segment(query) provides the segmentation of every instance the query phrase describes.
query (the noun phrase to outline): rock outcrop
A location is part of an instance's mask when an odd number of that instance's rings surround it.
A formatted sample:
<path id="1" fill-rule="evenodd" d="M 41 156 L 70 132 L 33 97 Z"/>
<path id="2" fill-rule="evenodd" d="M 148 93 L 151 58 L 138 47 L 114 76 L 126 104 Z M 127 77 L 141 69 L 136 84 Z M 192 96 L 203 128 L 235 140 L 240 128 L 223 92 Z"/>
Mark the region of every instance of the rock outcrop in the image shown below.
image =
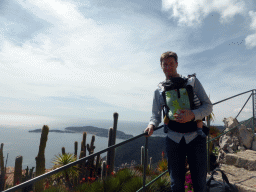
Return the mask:
<path id="1" fill-rule="evenodd" d="M 219 154 L 217 160 L 218 163 L 226 163 L 226 154 L 230 153 L 234 153 L 238 151 L 245 151 L 246 149 L 250 149 L 256 151 L 256 139 L 251 128 L 246 128 L 246 126 L 242 124 L 240 126 L 239 124 L 237 120 L 237 119 L 230 117 L 228 118 L 224 118 L 223 123 L 224 121 L 225 129 L 224 133 L 225 132 L 230 131 L 224 135 L 220 137 L 219 142 Z M 238 127 L 234 129 L 233 130 L 234 127 Z"/>

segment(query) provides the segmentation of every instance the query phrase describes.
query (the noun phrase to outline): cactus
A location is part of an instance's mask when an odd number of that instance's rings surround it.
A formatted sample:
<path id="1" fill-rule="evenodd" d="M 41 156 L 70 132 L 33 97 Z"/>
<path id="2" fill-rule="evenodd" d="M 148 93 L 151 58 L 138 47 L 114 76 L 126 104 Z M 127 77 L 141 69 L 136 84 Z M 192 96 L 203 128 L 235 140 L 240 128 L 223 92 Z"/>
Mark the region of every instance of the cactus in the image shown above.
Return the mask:
<path id="1" fill-rule="evenodd" d="M 46 125 L 44 125 L 42 129 L 40 142 L 38 155 L 37 156 L 35 159 L 36 159 L 36 176 L 37 176 L 41 175 L 45 173 L 45 154 L 44 156 L 46 145 L 47 139 L 49 131 L 49 127 Z M 36 192 L 40 192 L 44 190 L 44 179 L 41 180 L 36 182 L 35 185 L 35 190 Z"/>
<path id="2" fill-rule="evenodd" d="M 83 136 L 81 144 L 81 150 L 79 158 L 80 159 L 84 157 L 86 157 L 86 141 L 87 133 L 85 132 L 83 132 Z M 86 162 L 82 162 L 84 163 L 80 163 L 79 167 L 80 171 L 80 174 L 79 178 L 82 179 L 82 178 L 87 176 L 88 175 L 85 169 L 86 165 Z"/>
<path id="3" fill-rule="evenodd" d="M 22 163 L 23 157 L 21 156 L 17 156 L 15 160 L 14 176 L 13 184 L 14 186 L 20 184 L 22 181 Z M 22 189 L 17 190 L 20 192 L 21 190 Z"/>
<path id="4" fill-rule="evenodd" d="M 113 125 L 113 141 L 112 145 L 115 145 L 116 141 L 116 137 L 117 127 L 118 115 L 119 114 L 115 112 L 113 115 L 114 120 Z"/>
<path id="5" fill-rule="evenodd" d="M 0 169 L 1 173 L 0 178 L 0 191 L 3 191 L 4 190 L 5 182 L 5 173 L 4 164 L 3 149 L 4 144 L 2 143 L 1 142 L 0 155 Z"/>
<path id="6" fill-rule="evenodd" d="M 86 141 L 87 133 L 85 132 L 83 132 L 83 138 L 82 142 L 81 151 L 84 151 L 86 157 Z"/>
<path id="7" fill-rule="evenodd" d="M 145 153 L 144 146 L 141 146 L 141 165 L 144 165 L 144 161 Z"/>
<path id="8" fill-rule="evenodd" d="M 91 144 L 89 144 L 91 145 L 87 144 L 87 149 L 89 153 L 89 155 L 93 154 L 94 152 L 95 146 L 94 145 L 95 139 L 95 135 L 92 135 Z"/>
<path id="9" fill-rule="evenodd" d="M 152 157 L 150 157 L 149 166 L 150 171 L 152 168 Z"/>
<path id="10" fill-rule="evenodd" d="M 93 154 L 94 152 L 95 147 L 94 145 L 95 139 L 95 135 L 92 135 L 92 137 L 90 145 L 88 143 L 87 145 L 87 149 L 89 153 L 89 155 Z M 90 176 L 94 175 L 93 174 L 93 166 L 94 158 L 90 158 L 88 161 L 88 167 L 90 171 Z"/>
<path id="11" fill-rule="evenodd" d="M 74 146 L 74 154 L 77 160 L 77 155 L 78 147 L 78 143 L 79 142 L 75 141 Z"/>
<path id="12" fill-rule="evenodd" d="M 100 163 L 99 165 L 100 161 L 100 154 L 98 154 L 96 159 L 95 170 L 95 175 L 92 176 L 96 176 L 100 174 L 98 172 L 99 168 Z"/>
<path id="13" fill-rule="evenodd" d="M 65 147 L 62 147 L 62 155 L 66 154 L 65 153 Z"/>
<path id="14" fill-rule="evenodd" d="M 113 157 L 113 150 L 109 150 L 107 153 L 107 162 L 106 162 L 108 166 L 107 175 L 110 175 L 111 173 L 110 167 L 111 161 L 111 160 Z M 112 145 L 113 141 L 113 128 L 109 128 L 108 141 L 108 147 L 110 147 Z"/>
<path id="15" fill-rule="evenodd" d="M 22 176 L 22 182 L 24 182 L 33 178 L 33 169 L 36 167 L 32 167 L 29 171 L 28 165 L 27 168 L 25 170 L 25 174 L 26 175 Z M 33 184 L 32 184 L 28 186 L 27 186 L 22 189 L 22 192 L 34 191 L 33 190 Z"/>
<path id="16" fill-rule="evenodd" d="M 145 155 L 145 150 L 144 146 L 141 146 L 141 165 L 144 165 Z M 148 164 L 148 158 L 146 161 L 146 164 Z M 148 148 L 147 150 L 147 158 L 148 156 Z"/>
<path id="17" fill-rule="evenodd" d="M 103 161 L 101 171 L 102 171 L 101 174 L 101 178 L 103 181 L 106 177 L 106 161 Z"/>
<path id="18" fill-rule="evenodd" d="M 108 147 L 113 146 L 111 145 L 115 145 L 116 141 L 117 124 L 118 118 L 118 113 L 115 112 L 113 115 L 114 120 L 113 124 L 113 128 L 110 128 L 109 132 L 109 136 Z M 115 153 L 115 149 L 112 149 L 108 151 L 107 156 L 107 164 L 109 167 L 109 169 L 107 171 L 107 175 L 110 175 L 114 170 Z"/>
<path id="19" fill-rule="evenodd" d="M 81 150 L 80 154 L 79 159 L 85 157 L 86 155 L 86 141 L 87 133 L 85 132 L 83 132 L 83 138 L 81 144 Z"/>

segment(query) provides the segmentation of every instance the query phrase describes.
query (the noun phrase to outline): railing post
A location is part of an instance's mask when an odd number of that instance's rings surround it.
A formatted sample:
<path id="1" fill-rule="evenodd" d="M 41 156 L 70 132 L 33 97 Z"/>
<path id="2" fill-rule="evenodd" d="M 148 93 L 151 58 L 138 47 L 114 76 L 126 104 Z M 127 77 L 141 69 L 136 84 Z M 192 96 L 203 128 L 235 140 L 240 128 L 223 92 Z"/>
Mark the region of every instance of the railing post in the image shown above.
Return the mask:
<path id="1" fill-rule="evenodd" d="M 253 126 L 252 131 L 253 129 L 253 133 L 255 133 L 255 120 L 254 122 L 255 116 L 255 101 L 256 103 L 255 99 L 254 95 L 255 97 L 255 90 L 252 90 L 252 106 L 253 110 L 252 108 L 253 112 L 253 116 L 252 120 Z"/>
<path id="2" fill-rule="evenodd" d="M 143 192 L 147 191 L 146 190 L 145 186 L 146 182 L 146 176 L 147 162 L 147 157 L 148 153 L 147 155 L 148 147 L 148 137 L 144 137 L 146 138 L 145 142 L 144 155 L 145 159 L 144 157 L 144 162 L 143 177 Z"/>
<path id="3" fill-rule="evenodd" d="M 207 172 L 210 173 L 210 157 L 209 159 L 210 155 L 209 152 L 210 148 L 209 150 L 210 144 L 209 142 L 210 138 L 210 132 L 209 135 L 207 137 Z M 207 116 L 207 126 L 210 130 L 210 116 Z"/>

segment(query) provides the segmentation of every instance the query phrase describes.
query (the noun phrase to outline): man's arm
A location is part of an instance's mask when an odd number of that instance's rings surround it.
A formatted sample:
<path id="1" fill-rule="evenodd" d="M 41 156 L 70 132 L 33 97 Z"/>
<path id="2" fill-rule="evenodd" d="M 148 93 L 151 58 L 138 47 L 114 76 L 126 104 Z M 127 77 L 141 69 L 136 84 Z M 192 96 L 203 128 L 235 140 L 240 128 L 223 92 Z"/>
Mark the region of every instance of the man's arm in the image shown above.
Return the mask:
<path id="1" fill-rule="evenodd" d="M 148 132 L 148 136 L 150 136 L 154 133 L 153 132 L 154 127 L 158 127 L 158 126 L 161 122 L 161 113 L 162 115 L 161 111 L 160 98 L 161 96 L 159 90 L 157 90 L 159 89 L 155 90 L 153 100 L 152 110 L 152 114 L 149 124 L 145 130 L 144 132 Z"/>

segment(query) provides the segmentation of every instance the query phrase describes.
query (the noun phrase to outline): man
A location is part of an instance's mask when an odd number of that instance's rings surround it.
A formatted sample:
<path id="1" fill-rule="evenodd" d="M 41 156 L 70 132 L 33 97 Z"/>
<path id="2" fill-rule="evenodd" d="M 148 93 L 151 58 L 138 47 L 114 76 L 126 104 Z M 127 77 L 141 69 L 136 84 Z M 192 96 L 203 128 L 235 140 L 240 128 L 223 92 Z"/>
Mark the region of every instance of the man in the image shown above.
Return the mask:
<path id="1" fill-rule="evenodd" d="M 195 105 L 198 101 L 200 104 L 197 108 L 192 110 L 186 109 L 180 111 L 174 115 L 175 119 L 168 124 L 168 130 L 166 140 L 166 150 L 168 161 L 168 168 L 171 180 L 171 187 L 173 192 L 184 192 L 185 174 L 185 160 L 187 155 L 193 186 L 195 192 L 206 192 L 206 186 L 207 162 L 206 142 L 206 138 L 201 129 L 195 130 L 196 120 L 200 120 L 212 113 L 212 105 L 200 82 L 196 77 L 192 77 L 192 83 L 194 95 L 194 99 Z M 152 112 L 152 116 L 148 126 L 144 132 L 148 132 L 148 136 L 152 136 L 155 127 L 157 127 L 161 122 L 162 110 L 165 104 L 162 94 L 163 90 L 163 83 L 176 77 L 184 77 L 177 73 L 178 61 L 178 57 L 176 53 L 169 51 L 162 54 L 160 58 L 160 64 L 166 77 L 165 81 L 160 83 L 154 93 Z M 188 131 L 184 133 L 182 129 Z M 181 131 L 176 131 L 180 129 Z"/>

